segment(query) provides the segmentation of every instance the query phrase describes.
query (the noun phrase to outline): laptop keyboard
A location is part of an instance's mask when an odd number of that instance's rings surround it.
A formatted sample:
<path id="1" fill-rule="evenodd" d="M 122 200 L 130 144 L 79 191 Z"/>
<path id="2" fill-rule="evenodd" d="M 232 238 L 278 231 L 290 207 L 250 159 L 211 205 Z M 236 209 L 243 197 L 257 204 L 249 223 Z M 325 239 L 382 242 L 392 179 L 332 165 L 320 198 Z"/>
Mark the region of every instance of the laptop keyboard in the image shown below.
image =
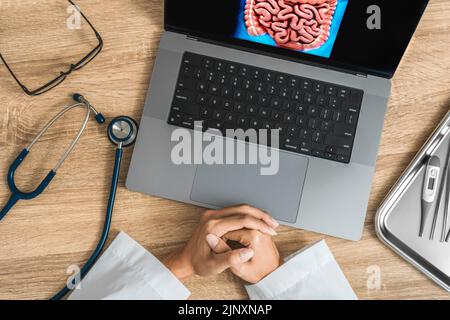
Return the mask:
<path id="1" fill-rule="evenodd" d="M 261 68 L 186 52 L 183 57 L 175 92 L 168 121 L 172 125 L 193 129 L 195 121 L 203 121 L 203 129 L 219 129 L 224 135 L 226 129 L 280 129 L 279 149 L 345 163 L 350 162 L 360 109 L 362 103 L 363 91 Z"/>

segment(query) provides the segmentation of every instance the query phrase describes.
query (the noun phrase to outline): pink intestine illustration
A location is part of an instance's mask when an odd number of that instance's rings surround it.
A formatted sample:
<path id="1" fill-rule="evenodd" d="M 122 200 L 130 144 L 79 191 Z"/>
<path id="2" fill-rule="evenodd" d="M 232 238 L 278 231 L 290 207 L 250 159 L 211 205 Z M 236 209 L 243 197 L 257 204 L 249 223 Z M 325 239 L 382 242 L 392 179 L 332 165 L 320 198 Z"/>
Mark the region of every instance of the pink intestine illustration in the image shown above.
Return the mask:
<path id="1" fill-rule="evenodd" d="M 323 45 L 328 39 L 331 25 L 338 0 L 247 0 L 245 8 L 245 23 L 249 35 L 254 36 L 269 34 L 275 41 L 278 46 L 295 50 L 308 50 L 317 48 Z"/>

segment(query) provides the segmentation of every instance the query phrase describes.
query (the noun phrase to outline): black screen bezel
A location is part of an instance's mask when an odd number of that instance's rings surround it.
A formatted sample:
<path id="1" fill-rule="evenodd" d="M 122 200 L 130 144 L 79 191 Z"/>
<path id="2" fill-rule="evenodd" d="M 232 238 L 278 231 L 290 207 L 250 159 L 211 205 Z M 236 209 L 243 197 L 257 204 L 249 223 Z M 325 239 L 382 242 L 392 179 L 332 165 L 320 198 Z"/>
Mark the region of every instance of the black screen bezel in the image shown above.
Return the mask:
<path id="1" fill-rule="evenodd" d="M 300 52 L 295 52 L 295 55 L 288 49 L 273 47 L 253 42 L 228 37 L 224 37 L 205 33 L 198 32 L 193 30 L 185 29 L 167 24 L 167 12 L 164 8 L 164 30 L 183 34 L 209 43 L 223 45 L 234 48 L 260 54 L 292 61 L 299 62 L 345 72 L 354 74 L 371 75 L 391 79 L 397 70 L 400 60 L 392 71 L 367 68 L 361 66 L 337 61 L 322 57 Z M 429 0 L 420 0 L 424 2 L 420 14 L 422 16 L 428 4 Z M 419 24 L 420 19 L 413 28 L 408 45 Z M 406 46 L 401 54 L 403 56 L 408 46 Z M 170 0 L 164 0 L 164 6 Z"/>

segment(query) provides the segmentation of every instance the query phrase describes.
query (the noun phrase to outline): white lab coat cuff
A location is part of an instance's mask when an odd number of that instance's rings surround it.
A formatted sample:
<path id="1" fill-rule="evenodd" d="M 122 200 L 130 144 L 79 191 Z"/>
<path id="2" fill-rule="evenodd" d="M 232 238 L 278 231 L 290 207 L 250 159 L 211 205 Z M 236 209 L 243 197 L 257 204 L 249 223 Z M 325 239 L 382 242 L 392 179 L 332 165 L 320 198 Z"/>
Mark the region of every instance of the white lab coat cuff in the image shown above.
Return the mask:
<path id="1" fill-rule="evenodd" d="M 253 300 L 289 299 L 320 300 L 353 300 L 357 298 L 340 268 L 333 256 L 324 240 L 299 251 L 285 259 L 285 263 L 272 273 L 263 279 L 258 284 L 246 286 L 249 297 Z"/>
<path id="2" fill-rule="evenodd" d="M 170 300 L 187 299 L 190 295 L 189 290 L 155 257 L 125 233 L 121 232 L 107 249 L 82 281 L 79 289 L 74 290 L 69 299 L 79 300 L 104 299 L 119 300 L 126 299 L 143 300 L 147 299 L 162 300 Z"/>

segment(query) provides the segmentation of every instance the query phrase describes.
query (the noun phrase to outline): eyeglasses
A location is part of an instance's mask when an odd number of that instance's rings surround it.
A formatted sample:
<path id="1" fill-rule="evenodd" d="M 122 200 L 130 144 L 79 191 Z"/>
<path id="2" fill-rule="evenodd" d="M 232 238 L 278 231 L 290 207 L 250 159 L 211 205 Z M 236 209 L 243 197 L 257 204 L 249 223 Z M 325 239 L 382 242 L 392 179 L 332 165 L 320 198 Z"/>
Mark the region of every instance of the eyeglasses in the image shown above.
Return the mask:
<path id="1" fill-rule="evenodd" d="M 40 87 L 36 89 L 32 90 L 29 89 L 19 80 L 5 60 L 0 52 L 0 58 L 3 63 L 6 67 L 12 76 L 25 93 L 31 96 L 35 96 L 40 95 L 54 88 L 63 82 L 69 74 L 84 67 L 96 57 L 101 51 L 103 47 L 103 41 L 100 35 L 91 23 L 87 18 L 81 11 L 78 6 L 74 4 L 72 0 L 68 0 L 69 3 L 74 6 L 79 13 L 84 19 L 92 29 L 98 41 L 98 45 L 92 50 L 83 58 L 74 64 L 70 64 L 69 69 L 66 71 L 59 72 L 61 74 L 51 81 Z"/>

